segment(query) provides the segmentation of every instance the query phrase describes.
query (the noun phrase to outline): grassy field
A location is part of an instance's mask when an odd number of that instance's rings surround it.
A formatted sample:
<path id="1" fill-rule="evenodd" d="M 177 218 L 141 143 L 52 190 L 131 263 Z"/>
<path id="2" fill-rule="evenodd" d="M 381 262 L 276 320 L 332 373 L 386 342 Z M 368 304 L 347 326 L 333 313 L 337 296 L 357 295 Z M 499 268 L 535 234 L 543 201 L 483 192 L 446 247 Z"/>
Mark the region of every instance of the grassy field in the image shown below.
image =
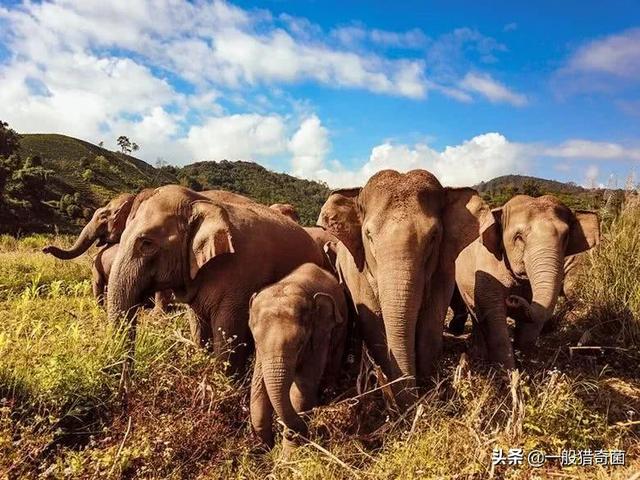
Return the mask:
<path id="1" fill-rule="evenodd" d="M 520 373 L 507 378 L 460 359 L 464 341 L 447 337 L 438 385 L 402 416 L 387 415 L 380 389 L 350 401 L 344 397 L 316 410 L 310 417 L 312 442 L 284 461 L 277 448 L 267 455 L 258 451 L 248 423 L 248 382 L 233 383 L 220 374 L 216 359 L 196 349 L 189 339 L 187 319 L 181 310 L 168 315 L 143 314 L 137 340 L 136 365 L 129 408 L 123 412 L 116 400 L 124 337 L 107 322 L 105 312 L 92 300 L 89 283 L 90 256 L 65 263 L 39 253 L 47 237 L 0 238 L 0 474 L 0 478 L 267 478 L 472 478 L 628 478 L 640 469 L 640 389 L 638 341 L 640 330 L 640 206 L 631 202 L 607 229 L 603 245 L 583 261 L 576 297 L 559 305 L 556 327 L 543 337 L 537 358 L 526 361 Z M 627 466 L 561 467 L 556 459 L 539 468 L 524 465 L 491 467 L 492 449 L 514 447 L 557 454 L 563 449 L 625 449 Z"/>

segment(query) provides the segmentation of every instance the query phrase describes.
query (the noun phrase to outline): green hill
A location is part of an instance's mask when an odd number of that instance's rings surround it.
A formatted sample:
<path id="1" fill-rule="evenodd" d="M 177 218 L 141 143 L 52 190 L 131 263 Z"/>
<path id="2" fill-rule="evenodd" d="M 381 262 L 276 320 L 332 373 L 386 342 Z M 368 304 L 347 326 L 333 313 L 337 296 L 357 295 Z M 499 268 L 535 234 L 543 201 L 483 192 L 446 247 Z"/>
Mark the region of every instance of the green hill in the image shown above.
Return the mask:
<path id="1" fill-rule="evenodd" d="M 157 169 L 143 161 L 131 156 L 109 150 L 75 138 L 56 134 L 22 134 L 20 153 L 22 157 L 40 155 L 43 167 L 54 171 L 49 193 L 57 200 L 64 194 L 79 192 L 83 195 L 83 206 L 97 208 L 117 194 L 126 191 L 136 191 L 150 186 L 176 182 L 176 178 L 166 172 Z"/>
<path id="2" fill-rule="evenodd" d="M 524 194 L 536 197 L 542 195 L 550 194 L 556 196 L 568 206 L 575 209 L 598 209 L 605 203 L 606 191 L 602 189 L 586 189 L 573 183 L 567 183 L 535 177 L 519 175 L 504 175 L 474 186 L 481 194 L 484 199 L 493 207 L 503 204 L 515 195 Z"/>
<path id="3" fill-rule="evenodd" d="M 285 174 L 272 172 L 252 162 L 201 162 L 183 167 L 166 167 L 156 168 L 132 156 L 108 150 L 85 141 L 58 134 L 23 134 L 20 140 L 19 159 L 10 164 L 7 183 L 0 185 L 0 233 L 60 232 L 76 233 L 97 208 L 119 193 L 139 191 L 144 188 L 173 183 L 181 183 L 197 190 L 220 188 L 240 193 L 265 204 L 280 202 L 292 203 L 298 208 L 303 223 L 314 225 L 320 209 L 329 192 L 327 185 L 312 181 L 299 179 Z M 29 181 L 22 181 L 22 172 L 29 167 L 38 174 Z"/>
<path id="4" fill-rule="evenodd" d="M 234 162 L 226 161 L 218 162 L 200 162 L 185 166 L 176 172 L 182 183 L 188 185 L 194 180 L 204 189 L 223 189 L 233 191 L 248 196 L 261 203 L 267 204 L 280 203 L 290 203 L 296 206 L 302 223 L 306 225 L 315 225 L 317 220 L 320 209 L 328 196 L 330 191 L 326 185 L 313 181 L 301 179 L 286 174 L 272 172 L 257 164 L 243 161 Z"/>

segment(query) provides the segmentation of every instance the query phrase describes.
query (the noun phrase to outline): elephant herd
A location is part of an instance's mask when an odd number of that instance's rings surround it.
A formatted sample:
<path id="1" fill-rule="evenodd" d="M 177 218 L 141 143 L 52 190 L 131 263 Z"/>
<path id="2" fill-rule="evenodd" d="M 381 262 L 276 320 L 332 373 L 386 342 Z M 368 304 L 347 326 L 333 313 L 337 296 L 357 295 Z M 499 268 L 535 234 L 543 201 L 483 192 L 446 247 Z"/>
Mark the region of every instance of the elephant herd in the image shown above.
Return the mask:
<path id="1" fill-rule="evenodd" d="M 338 375 L 350 325 L 354 324 L 371 356 L 390 382 L 400 409 L 415 401 L 417 388 L 428 384 L 438 365 L 442 348 L 445 317 L 450 304 L 455 314 L 448 330 L 460 334 L 469 312 L 473 321 L 472 338 L 492 363 L 515 369 L 514 348 L 526 353 L 532 350 L 543 326 L 551 316 L 562 287 L 565 260 L 599 243 L 599 221 L 595 213 L 572 210 L 550 195 L 537 198 L 520 195 L 493 211 L 473 189 L 443 187 L 435 176 L 423 169 L 402 173 L 386 169 L 373 175 L 362 188 L 333 190 L 321 209 L 317 227 L 301 227 L 294 207 L 285 203 L 267 207 L 243 196 L 220 190 L 197 192 L 175 184 L 117 197 L 96 212 L 69 251 L 47 246 L 44 251 L 63 259 L 75 258 L 97 241 L 102 246 L 93 265 L 93 292 L 99 300 L 105 299 L 109 319 L 135 326 L 136 309 L 154 296 L 156 308 L 165 308 L 169 299 L 190 306 L 193 341 L 226 358 L 230 375 L 242 373 L 255 346 L 255 358 L 250 405 L 252 427 L 267 447 L 273 445 L 272 417 L 274 411 L 286 426 L 283 443 L 288 449 L 307 429 L 298 413 L 315 406 L 321 381 Z M 514 341 L 510 339 L 507 317 L 515 320 Z"/>

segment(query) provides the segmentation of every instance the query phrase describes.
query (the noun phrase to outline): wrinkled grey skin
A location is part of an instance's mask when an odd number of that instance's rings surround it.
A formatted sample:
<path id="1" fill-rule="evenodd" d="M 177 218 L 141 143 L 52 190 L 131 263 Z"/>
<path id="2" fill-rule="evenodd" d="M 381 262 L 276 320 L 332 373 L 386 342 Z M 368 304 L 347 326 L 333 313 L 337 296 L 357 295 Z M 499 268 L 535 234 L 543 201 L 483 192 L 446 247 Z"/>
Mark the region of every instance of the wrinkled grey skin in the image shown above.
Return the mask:
<path id="1" fill-rule="evenodd" d="M 272 416 L 274 411 L 286 426 L 283 443 L 285 451 L 292 446 L 291 431 L 306 436 L 307 428 L 298 412 L 307 411 L 317 405 L 317 398 L 323 377 L 336 375 L 344 350 L 346 331 L 347 306 L 343 289 L 331 274 L 314 264 L 304 264 L 278 282 L 264 289 L 252 297 L 249 324 L 256 348 L 256 359 L 252 383 L 250 408 L 252 424 L 256 432 L 268 448 L 273 446 Z"/>
<path id="2" fill-rule="evenodd" d="M 475 318 L 474 341 L 481 350 L 487 350 L 491 360 L 509 368 L 516 367 L 506 321 L 508 316 L 516 320 L 514 343 L 516 348 L 525 352 L 532 350 L 541 330 L 552 314 L 562 287 L 566 257 L 577 254 L 593 247 L 599 243 L 600 234 L 598 216 L 592 212 L 572 211 L 553 196 L 531 197 L 519 194 L 501 207 L 492 211 L 484 217 L 479 238 L 461 252 L 456 262 L 456 283 L 469 310 Z"/>
<path id="3" fill-rule="evenodd" d="M 402 174 L 388 169 L 375 174 L 363 188 L 345 189 L 334 191 L 322 208 L 318 223 L 338 238 L 337 261 L 340 277 L 345 282 L 356 307 L 360 330 L 373 357 L 391 381 L 403 377 L 407 380 L 393 384 L 398 402 L 405 405 L 414 398 L 405 388 L 413 388 L 417 378 L 424 383 L 431 377 L 438 362 L 442 345 L 443 324 L 454 286 L 454 262 L 459 252 L 478 236 L 480 208 L 488 210 L 475 191 L 467 188 L 455 189 L 443 187 L 431 173 L 423 170 L 415 170 Z"/>

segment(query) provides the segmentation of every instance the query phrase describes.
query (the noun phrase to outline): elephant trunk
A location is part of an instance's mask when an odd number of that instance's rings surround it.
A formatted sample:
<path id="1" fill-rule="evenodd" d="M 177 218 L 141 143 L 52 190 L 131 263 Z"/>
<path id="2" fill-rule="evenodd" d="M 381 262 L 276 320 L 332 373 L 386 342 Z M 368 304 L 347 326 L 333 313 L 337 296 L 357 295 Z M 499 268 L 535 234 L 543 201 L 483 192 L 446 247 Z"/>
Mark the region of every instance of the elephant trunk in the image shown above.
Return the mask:
<path id="1" fill-rule="evenodd" d="M 265 385 L 269 399 L 277 415 L 281 419 L 288 429 L 306 436 L 307 427 L 305 423 L 295 410 L 291 402 L 290 395 L 290 391 L 293 381 L 294 370 L 296 362 L 292 354 L 281 356 L 273 356 L 262 359 L 263 375 Z"/>
<path id="2" fill-rule="evenodd" d="M 107 294 L 107 305 L 108 319 L 114 325 L 123 329 L 125 358 L 123 363 L 119 389 L 119 395 L 125 408 L 128 402 L 131 381 L 134 365 L 136 330 L 136 308 L 140 303 L 145 286 L 145 282 L 141 275 L 143 268 L 142 263 L 126 257 L 126 250 L 123 248 L 118 252 L 109 279 Z"/>
<path id="3" fill-rule="evenodd" d="M 525 269 L 531 285 L 532 293 L 532 300 L 529 311 L 530 321 L 524 323 L 520 322 L 516 327 L 515 342 L 517 348 L 524 351 L 529 350 L 534 346 L 538 336 L 544 325 L 552 315 L 562 286 L 563 274 L 563 257 L 561 248 L 556 245 L 545 245 L 537 247 L 532 247 L 532 251 L 525 251 Z"/>
<path id="4" fill-rule="evenodd" d="M 44 252 L 52 255 L 59 259 L 66 260 L 72 259 L 78 257 L 88 250 L 98 237 L 98 230 L 93 219 L 85 226 L 77 238 L 74 244 L 70 249 L 66 250 L 53 246 L 48 246 L 43 249 Z"/>
<path id="5" fill-rule="evenodd" d="M 416 371 L 416 326 L 424 289 L 424 272 L 417 268 L 415 259 L 404 254 L 392 254 L 388 260 L 380 262 L 378 267 L 380 271 L 378 286 L 381 308 L 384 321 L 390 363 L 389 367 L 392 380 L 402 377 L 407 377 L 406 381 L 400 382 L 394 390 L 401 393 L 404 388 L 410 388 L 415 385 Z M 406 404 L 412 397 L 405 391 L 396 396 L 399 404 Z"/>

